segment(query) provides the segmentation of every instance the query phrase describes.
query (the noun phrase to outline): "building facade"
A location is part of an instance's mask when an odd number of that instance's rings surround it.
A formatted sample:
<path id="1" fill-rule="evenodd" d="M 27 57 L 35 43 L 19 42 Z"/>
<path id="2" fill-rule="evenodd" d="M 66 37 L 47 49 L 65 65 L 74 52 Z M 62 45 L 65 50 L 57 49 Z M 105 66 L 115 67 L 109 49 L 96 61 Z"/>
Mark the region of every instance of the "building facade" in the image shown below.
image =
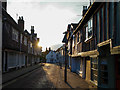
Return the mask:
<path id="1" fill-rule="evenodd" d="M 56 56 L 56 52 L 52 50 L 46 55 L 46 63 L 57 63 Z"/>
<path id="2" fill-rule="evenodd" d="M 30 33 L 26 30 L 24 30 L 24 21 L 23 17 L 19 17 L 18 22 L 17 24 L 14 19 L 7 13 L 6 6 L 7 2 L 3 2 L 2 13 L 2 71 L 5 72 L 6 72 L 12 69 L 15 69 L 23 67 L 27 67 L 27 66 L 35 64 L 38 61 L 35 59 L 40 59 L 41 52 L 41 48 L 37 46 L 37 45 L 39 41 L 39 39 L 37 39 L 37 34 L 36 34 L 33 32 L 32 31 L 34 31 L 34 26 L 31 26 L 31 29 L 33 29 Z M 28 57 L 31 56 L 31 58 Z"/>
<path id="3" fill-rule="evenodd" d="M 71 70 L 75 72 L 78 72 L 79 70 L 79 75 L 87 81 L 92 84 L 96 87 L 101 88 L 115 88 L 120 89 L 119 85 L 120 83 L 120 73 L 119 75 L 120 67 L 119 68 L 120 60 L 120 24 L 119 26 L 120 20 L 120 2 L 93 2 L 87 9 L 84 5 L 83 10 L 83 16 L 75 30 L 73 31 L 72 36 L 72 45 L 70 49 L 72 49 L 71 57 L 72 61 Z M 67 47 L 70 47 L 70 44 L 68 44 L 69 46 Z M 66 40 L 70 41 L 69 39 Z M 69 33 L 68 30 L 67 33 Z"/>

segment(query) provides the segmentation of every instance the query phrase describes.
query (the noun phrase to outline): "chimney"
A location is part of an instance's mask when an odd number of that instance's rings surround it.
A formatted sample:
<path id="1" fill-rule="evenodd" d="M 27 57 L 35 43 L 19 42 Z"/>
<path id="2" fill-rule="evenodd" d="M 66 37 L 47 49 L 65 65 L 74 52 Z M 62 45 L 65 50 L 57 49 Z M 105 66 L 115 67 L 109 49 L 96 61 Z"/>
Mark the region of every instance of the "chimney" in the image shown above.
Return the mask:
<path id="1" fill-rule="evenodd" d="M 83 9 L 82 16 L 84 16 L 87 10 L 87 6 L 83 6 Z"/>
<path id="2" fill-rule="evenodd" d="M 2 7 L 5 8 L 3 9 L 7 11 L 7 0 L 3 1 L 5 2 L 2 2 Z"/>
<path id="3" fill-rule="evenodd" d="M 23 16 L 22 16 L 21 17 L 20 16 L 18 20 L 18 24 L 21 28 L 23 32 L 24 30 L 24 23 Z"/>
<path id="4" fill-rule="evenodd" d="M 34 34 L 34 26 L 31 26 L 31 34 Z"/>

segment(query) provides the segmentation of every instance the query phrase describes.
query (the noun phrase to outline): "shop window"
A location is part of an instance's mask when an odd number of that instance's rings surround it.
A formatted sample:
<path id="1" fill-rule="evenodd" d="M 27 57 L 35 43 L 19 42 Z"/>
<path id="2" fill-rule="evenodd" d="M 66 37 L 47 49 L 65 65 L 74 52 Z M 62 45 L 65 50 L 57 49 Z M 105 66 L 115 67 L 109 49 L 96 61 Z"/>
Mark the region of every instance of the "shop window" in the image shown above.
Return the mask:
<path id="1" fill-rule="evenodd" d="M 98 78 L 98 58 L 96 57 L 92 58 L 91 59 L 91 80 L 96 84 L 97 84 Z"/>
<path id="2" fill-rule="evenodd" d="M 106 84 L 104 85 L 108 84 L 108 71 L 107 60 L 106 59 L 102 59 L 100 62 L 100 83 L 102 84 Z"/>

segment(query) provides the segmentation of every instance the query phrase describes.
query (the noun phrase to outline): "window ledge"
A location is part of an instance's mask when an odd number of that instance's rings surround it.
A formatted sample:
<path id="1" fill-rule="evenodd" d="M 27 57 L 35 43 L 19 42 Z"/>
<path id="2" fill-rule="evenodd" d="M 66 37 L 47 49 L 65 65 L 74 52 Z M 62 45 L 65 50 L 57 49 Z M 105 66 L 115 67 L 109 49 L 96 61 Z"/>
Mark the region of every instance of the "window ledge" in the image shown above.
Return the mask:
<path id="1" fill-rule="evenodd" d="M 83 42 L 87 42 L 93 38 L 93 36 L 92 36 L 88 38 Z"/>

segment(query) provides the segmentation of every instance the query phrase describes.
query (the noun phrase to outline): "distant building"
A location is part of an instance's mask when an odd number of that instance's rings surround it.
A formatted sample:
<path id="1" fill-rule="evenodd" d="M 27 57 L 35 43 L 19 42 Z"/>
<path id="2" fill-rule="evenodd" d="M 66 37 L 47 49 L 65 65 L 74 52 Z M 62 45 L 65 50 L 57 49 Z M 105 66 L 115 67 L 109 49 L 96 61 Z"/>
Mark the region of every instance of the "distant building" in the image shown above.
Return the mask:
<path id="1" fill-rule="evenodd" d="M 52 50 L 46 55 L 46 63 L 56 63 L 56 52 Z"/>
<path id="2" fill-rule="evenodd" d="M 61 46 L 61 47 L 56 50 L 56 61 L 63 64 L 65 63 L 65 58 L 64 53 L 65 55 L 64 49 L 64 45 Z"/>

